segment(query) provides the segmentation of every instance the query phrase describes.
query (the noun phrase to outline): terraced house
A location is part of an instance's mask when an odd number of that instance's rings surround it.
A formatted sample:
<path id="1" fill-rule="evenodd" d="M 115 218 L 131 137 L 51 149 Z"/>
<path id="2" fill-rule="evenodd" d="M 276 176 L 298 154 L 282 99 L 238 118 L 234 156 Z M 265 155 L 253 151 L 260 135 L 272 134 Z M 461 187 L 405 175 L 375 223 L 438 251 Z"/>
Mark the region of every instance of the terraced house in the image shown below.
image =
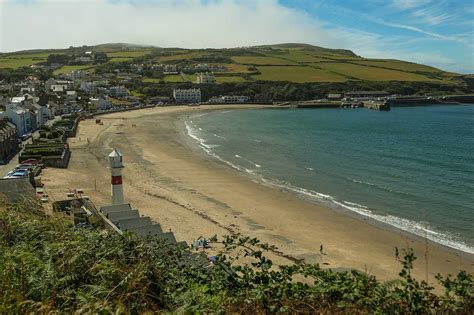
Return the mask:
<path id="1" fill-rule="evenodd" d="M 17 151 L 18 153 L 18 144 L 16 126 L 12 123 L 5 119 L 1 119 L 0 122 L 0 164 L 6 164 Z"/>
<path id="2" fill-rule="evenodd" d="M 22 108 L 20 103 L 19 98 L 14 97 L 11 102 L 7 104 L 6 109 L 3 116 L 13 123 L 16 127 L 17 136 L 19 137 L 27 133 L 32 131 L 31 119 L 29 110 Z"/>

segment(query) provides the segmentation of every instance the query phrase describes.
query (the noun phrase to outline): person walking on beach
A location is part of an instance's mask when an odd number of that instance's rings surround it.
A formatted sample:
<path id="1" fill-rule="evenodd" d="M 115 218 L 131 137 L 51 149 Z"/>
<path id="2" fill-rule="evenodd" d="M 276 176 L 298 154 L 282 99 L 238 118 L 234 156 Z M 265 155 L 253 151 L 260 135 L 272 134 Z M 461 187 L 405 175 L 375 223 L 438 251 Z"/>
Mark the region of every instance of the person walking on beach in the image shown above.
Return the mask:
<path id="1" fill-rule="evenodd" d="M 395 246 L 395 255 L 397 260 L 399 260 L 399 251 L 397 246 Z"/>
<path id="2" fill-rule="evenodd" d="M 320 248 L 320 254 L 323 254 L 323 246 L 321 243 Z"/>

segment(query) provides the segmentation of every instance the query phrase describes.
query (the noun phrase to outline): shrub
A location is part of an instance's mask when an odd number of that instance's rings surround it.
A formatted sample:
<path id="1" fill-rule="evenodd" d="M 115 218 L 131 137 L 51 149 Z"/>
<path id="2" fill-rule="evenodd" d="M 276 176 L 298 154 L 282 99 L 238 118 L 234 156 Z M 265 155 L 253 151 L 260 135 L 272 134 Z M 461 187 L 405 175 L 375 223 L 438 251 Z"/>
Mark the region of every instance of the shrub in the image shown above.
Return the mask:
<path id="1" fill-rule="evenodd" d="M 308 313 L 417 313 L 469 313 L 473 305 L 473 275 L 461 271 L 456 277 L 437 277 L 446 292 L 437 296 L 426 282 L 419 282 L 410 275 L 415 258 L 411 250 L 406 251 L 399 280 L 388 282 L 378 282 L 374 276 L 356 271 L 342 272 L 321 269 L 318 265 L 304 264 L 285 266 L 275 266 L 263 253 L 274 248 L 255 239 L 238 235 L 228 236 L 218 243 L 217 237 L 212 239 L 213 244 L 221 247 L 214 266 L 210 268 L 200 263 L 198 258 L 182 247 L 166 245 L 156 237 L 138 238 L 131 234 L 118 235 L 77 228 L 61 217 L 47 216 L 33 204 L 0 205 L 0 302 L 3 313 L 141 313 L 149 311 L 162 312 L 249 313 L 303 312 Z M 251 263 L 243 263 L 238 259 L 245 256 Z M 307 278 L 303 283 L 294 279 Z"/>

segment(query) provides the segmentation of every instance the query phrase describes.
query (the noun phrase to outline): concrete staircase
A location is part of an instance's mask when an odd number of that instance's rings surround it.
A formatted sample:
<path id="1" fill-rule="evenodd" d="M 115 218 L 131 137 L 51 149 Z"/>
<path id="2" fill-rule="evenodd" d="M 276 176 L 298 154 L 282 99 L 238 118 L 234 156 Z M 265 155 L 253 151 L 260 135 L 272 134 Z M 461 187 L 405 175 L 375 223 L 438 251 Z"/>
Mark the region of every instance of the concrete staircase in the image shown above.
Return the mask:
<path id="1" fill-rule="evenodd" d="M 131 208 L 130 204 L 122 204 L 118 205 L 107 206 L 100 208 L 100 212 L 122 232 L 126 232 L 128 231 L 134 233 L 139 236 L 144 237 L 151 235 L 163 240 L 168 244 L 179 244 L 187 247 L 187 242 L 177 242 L 173 232 L 164 232 L 159 224 L 152 221 L 150 217 L 140 216 L 138 210 Z"/>

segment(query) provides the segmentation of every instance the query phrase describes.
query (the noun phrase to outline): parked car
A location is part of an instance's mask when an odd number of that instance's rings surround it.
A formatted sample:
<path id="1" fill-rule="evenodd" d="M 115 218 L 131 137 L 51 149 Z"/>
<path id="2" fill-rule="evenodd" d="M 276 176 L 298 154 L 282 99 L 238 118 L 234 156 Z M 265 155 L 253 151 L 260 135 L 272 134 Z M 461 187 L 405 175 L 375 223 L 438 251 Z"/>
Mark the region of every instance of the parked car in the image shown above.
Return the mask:
<path id="1" fill-rule="evenodd" d="M 22 164 L 17 166 L 16 165 L 15 170 L 19 170 L 24 169 L 31 171 L 33 169 L 34 165 L 30 164 Z"/>
<path id="2" fill-rule="evenodd" d="M 24 170 L 18 170 L 14 172 L 11 175 L 10 173 L 6 176 L 3 178 L 18 178 L 27 177 L 30 171 L 22 169 Z"/>
<path id="3" fill-rule="evenodd" d="M 32 167 L 30 166 L 24 166 L 18 165 L 20 166 L 14 167 L 16 168 L 7 173 L 7 176 L 10 176 L 15 173 L 21 171 L 29 171 L 27 172 L 31 171 Z"/>
<path id="4" fill-rule="evenodd" d="M 40 162 L 36 159 L 28 159 L 20 163 L 22 165 L 26 164 L 30 164 L 35 165 L 39 163 Z"/>

